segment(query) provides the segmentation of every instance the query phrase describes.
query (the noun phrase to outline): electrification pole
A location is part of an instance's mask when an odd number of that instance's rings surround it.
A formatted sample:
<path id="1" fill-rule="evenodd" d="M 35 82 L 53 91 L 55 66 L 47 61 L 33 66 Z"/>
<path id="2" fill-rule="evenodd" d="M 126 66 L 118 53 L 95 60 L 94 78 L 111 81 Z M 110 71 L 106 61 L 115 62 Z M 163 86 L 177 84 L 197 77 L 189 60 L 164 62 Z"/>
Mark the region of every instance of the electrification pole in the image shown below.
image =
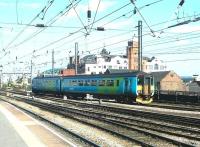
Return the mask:
<path id="1" fill-rule="evenodd" d="M 138 71 L 142 71 L 142 21 L 138 21 Z"/>
<path id="2" fill-rule="evenodd" d="M 52 76 L 54 76 L 54 48 L 52 51 Z"/>
<path id="3" fill-rule="evenodd" d="M 78 44 L 79 43 L 75 42 L 75 75 L 77 75 L 77 58 L 78 48 Z"/>
<path id="4" fill-rule="evenodd" d="M 30 85 L 32 85 L 32 69 L 33 63 L 31 59 L 31 61 L 30 74 Z"/>

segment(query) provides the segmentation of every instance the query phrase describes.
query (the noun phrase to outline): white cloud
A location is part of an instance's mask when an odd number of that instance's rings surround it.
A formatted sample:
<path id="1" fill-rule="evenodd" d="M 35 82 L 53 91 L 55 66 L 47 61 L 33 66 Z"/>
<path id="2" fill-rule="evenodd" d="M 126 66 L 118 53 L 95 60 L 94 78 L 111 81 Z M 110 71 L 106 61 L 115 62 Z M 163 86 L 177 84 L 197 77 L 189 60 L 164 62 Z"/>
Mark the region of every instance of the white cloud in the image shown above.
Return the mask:
<path id="1" fill-rule="evenodd" d="M 186 25 L 181 25 L 183 26 L 178 26 L 171 29 L 170 32 L 175 33 L 187 33 L 195 31 L 200 31 L 200 26 L 196 26 Z"/>
<path id="2" fill-rule="evenodd" d="M 22 8 L 31 9 L 35 9 L 40 8 L 41 4 L 37 3 L 19 3 L 19 7 Z"/>
<path id="3" fill-rule="evenodd" d="M 79 6 L 75 8 L 76 10 L 76 11 L 75 13 L 74 9 L 72 9 L 67 13 L 65 14 L 67 15 L 61 16 L 63 17 L 58 20 L 61 21 L 69 19 L 76 17 L 77 17 L 77 16 L 76 12 L 80 15 L 81 14 L 86 13 L 88 9 L 88 4 L 79 4 L 81 5 L 77 5 Z M 99 4 L 98 12 L 102 12 L 106 10 L 107 9 L 108 9 L 116 3 L 115 1 L 110 0 L 108 1 L 101 1 L 100 6 Z M 89 3 L 89 9 L 93 12 L 94 12 L 93 14 L 92 12 L 92 17 L 94 17 L 94 14 L 96 11 L 98 3 L 98 1 L 96 0 L 91 0 Z"/>
<path id="4" fill-rule="evenodd" d="M 176 45 L 177 45 L 181 46 L 186 45 L 190 43 L 190 41 L 186 40 L 178 40 L 177 42 L 176 40 Z"/>
<path id="5" fill-rule="evenodd" d="M 130 20 L 126 20 L 115 23 L 111 23 L 105 26 L 105 28 L 116 29 L 121 29 L 119 28 L 125 29 L 126 27 L 124 26 L 130 26 L 132 24 L 132 20 L 128 19 Z"/>
<path id="6" fill-rule="evenodd" d="M 33 9 L 39 8 L 41 4 L 39 3 L 24 3 L 20 2 L 19 4 L 18 2 L 18 8 Z M 2 7 L 11 8 L 16 7 L 16 3 L 14 2 L 0 2 L 0 7 Z"/>
<path id="7" fill-rule="evenodd" d="M 98 11 L 100 12 L 104 11 L 115 4 L 117 2 L 110 0 L 108 1 L 101 1 L 101 2 L 99 6 Z M 91 0 L 89 3 L 89 8 L 90 10 L 95 12 L 97 8 L 99 1 L 95 0 Z M 81 5 L 81 7 L 80 7 L 83 11 L 87 11 L 88 9 L 88 5 Z"/>

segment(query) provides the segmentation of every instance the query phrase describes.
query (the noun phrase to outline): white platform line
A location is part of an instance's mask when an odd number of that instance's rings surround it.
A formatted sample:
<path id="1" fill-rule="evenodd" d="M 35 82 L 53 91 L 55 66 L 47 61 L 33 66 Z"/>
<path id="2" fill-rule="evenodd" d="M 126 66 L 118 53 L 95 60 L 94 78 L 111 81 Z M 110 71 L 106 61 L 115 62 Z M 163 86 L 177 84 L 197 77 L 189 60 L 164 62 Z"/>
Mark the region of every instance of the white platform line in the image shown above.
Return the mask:
<path id="1" fill-rule="evenodd" d="M 68 140 L 63 137 L 55 131 L 47 126 L 41 122 L 32 117 L 21 110 L 17 108 L 10 104 L 10 105 L 24 114 L 35 121 L 37 123 L 45 128 L 51 132 L 55 135 L 60 138 L 67 143 L 73 147 L 77 147 L 75 144 Z"/>
<path id="2" fill-rule="evenodd" d="M 27 146 L 32 147 L 45 147 L 45 145 L 41 142 L 40 141 L 26 126 L 25 127 L 21 121 L 20 121 L 10 112 L 0 104 L 0 110 L 5 116 L 9 121 L 12 126 L 13 126 L 16 131 L 22 138 L 27 145 Z"/>

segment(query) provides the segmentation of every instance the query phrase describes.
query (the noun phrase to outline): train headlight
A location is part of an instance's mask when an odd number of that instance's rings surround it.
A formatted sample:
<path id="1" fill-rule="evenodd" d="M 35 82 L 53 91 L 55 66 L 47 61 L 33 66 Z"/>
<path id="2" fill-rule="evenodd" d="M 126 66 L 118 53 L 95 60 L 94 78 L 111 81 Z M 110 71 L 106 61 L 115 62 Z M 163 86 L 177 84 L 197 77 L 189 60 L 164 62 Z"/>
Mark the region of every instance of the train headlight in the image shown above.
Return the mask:
<path id="1" fill-rule="evenodd" d="M 137 93 L 140 94 L 143 92 L 140 90 L 138 90 Z"/>

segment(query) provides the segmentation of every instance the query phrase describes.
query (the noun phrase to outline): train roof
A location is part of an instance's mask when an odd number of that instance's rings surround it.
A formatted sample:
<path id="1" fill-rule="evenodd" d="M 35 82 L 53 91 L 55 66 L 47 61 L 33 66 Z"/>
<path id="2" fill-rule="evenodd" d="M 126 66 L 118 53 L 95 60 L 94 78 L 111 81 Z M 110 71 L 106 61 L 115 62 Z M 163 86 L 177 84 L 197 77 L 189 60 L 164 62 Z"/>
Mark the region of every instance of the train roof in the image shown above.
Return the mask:
<path id="1" fill-rule="evenodd" d="M 120 76 L 127 77 L 131 76 L 136 77 L 140 75 L 150 75 L 146 73 L 141 71 L 129 71 L 131 72 L 116 73 L 99 74 L 87 75 L 78 75 L 62 76 L 57 76 L 51 77 L 53 76 L 43 77 L 34 77 L 37 78 L 61 78 L 59 77 L 66 78 L 90 78 L 94 77 L 92 78 L 108 77 L 118 77 Z"/>

